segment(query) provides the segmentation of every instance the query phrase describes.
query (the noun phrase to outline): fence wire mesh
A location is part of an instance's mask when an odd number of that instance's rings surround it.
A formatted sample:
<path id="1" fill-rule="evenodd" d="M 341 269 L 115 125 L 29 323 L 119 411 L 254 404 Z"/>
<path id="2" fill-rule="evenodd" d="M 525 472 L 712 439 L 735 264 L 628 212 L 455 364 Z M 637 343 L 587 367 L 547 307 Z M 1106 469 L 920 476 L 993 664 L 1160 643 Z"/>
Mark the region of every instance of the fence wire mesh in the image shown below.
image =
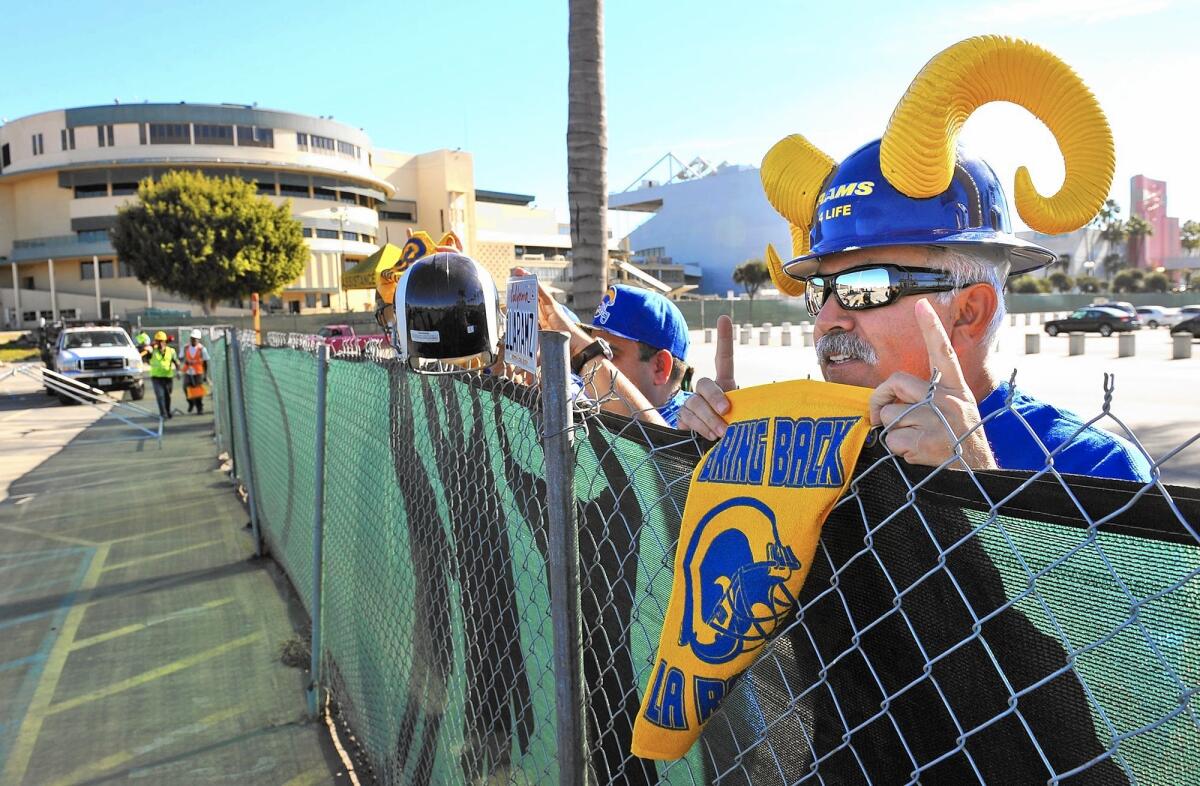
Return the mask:
<path id="1" fill-rule="evenodd" d="M 1050 782 L 1168 784 L 1200 783 L 1200 534 L 1200 490 L 1186 487 L 1062 475 L 1050 450 L 1039 472 L 972 472 L 953 461 L 936 468 L 913 467 L 891 454 L 877 434 L 868 442 L 850 485 L 827 520 L 795 613 L 732 688 L 687 756 L 672 762 L 645 761 L 630 754 L 632 728 L 648 681 L 672 588 L 674 557 L 691 473 L 709 445 L 687 434 L 603 412 L 580 397 L 574 434 L 573 488 L 578 522 L 588 778 L 591 783 L 753 784 L 1028 783 Z M 546 469 L 539 390 L 490 376 L 418 376 L 377 352 L 363 351 L 329 361 L 324 503 L 323 683 L 332 694 L 335 718 L 351 731 L 362 770 L 381 783 L 557 782 L 555 689 L 554 638 L 547 564 Z M 261 349 L 242 341 L 247 420 L 253 473 L 264 538 L 306 602 L 310 605 L 316 366 L 312 343 L 284 337 Z M 239 445 L 226 339 L 210 342 L 225 445 Z M 1095 421 L 1136 441 L 1115 414 L 1110 390 Z M 1200 438 L 1200 433 L 1169 454 L 1149 458 L 1157 471 Z"/>

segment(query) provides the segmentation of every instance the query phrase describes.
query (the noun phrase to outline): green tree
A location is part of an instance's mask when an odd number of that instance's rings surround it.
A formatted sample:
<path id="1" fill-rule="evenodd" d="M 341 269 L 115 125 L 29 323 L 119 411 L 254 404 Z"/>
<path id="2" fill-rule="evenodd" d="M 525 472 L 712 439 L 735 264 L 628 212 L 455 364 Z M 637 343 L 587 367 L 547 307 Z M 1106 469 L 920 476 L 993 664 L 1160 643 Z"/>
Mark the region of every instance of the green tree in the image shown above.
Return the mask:
<path id="1" fill-rule="evenodd" d="M 1022 294 L 1043 294 L 1050 292 L 1050 283 L 1045 277 L 1036 277 L 1028 275 L 1021 275 L 1010 280 L 1008 287 L 1011 292 Z"/>
<path id="2" fill-rule="evenodd" d="M 1190 257 L 1200 248 L 1200 222 L 1190 220 L 1184 223 L 1180 231 L 1180 244 Z"/>
<path id="3" fill-rule="evenodd" d="M 1127 259 L 1132 267 L 1141 267 L 1145 262 L 1145 238 L 1153 235 L 1153 227 L 1147 220 L 1132 215 L 1126 222 L 1125 227 L 1128 248 Z"/>
<path id="4" fill-rule="evenodd" d="M 1136 293 L 1142 291 L 1144 275 L 1141 270 L 1133 269 L 1121 271 L 1114 276 L 1112 283 L 1112 291 L 1115 293 Z"/>
<path id="5" fill-rule="evenodd" d="M 572 246 L 572 295 L 574 307 L 584 313 L 591 313 L 599 303 L 607 287 L 608 270 L 607 247 L 607 195 L 606 162 L 607 144 L 604 81 L 603 34 L 603 0 L 569 0 L 568 55 L 569 59 L 567 149 L 568 197 Z"/>
<path id="6" fill-rule="evenodd" d="M 1127 261 L 1120 253 L 1112 252 L 1105 256 L 1103 263 L 1106 279 L 1111 283 L 1114 275 L 1118 273 L 1126 267 Z"/>
<path id="7" fill-rule="evenodd" d="M 1169 291 L 1171 284 L 1170 280 L 1164 273 L 1154 272 L 1145 276 L 1141 283 L 1142 292 L 1165 293 Z"/>
<path id="8" fill-rule="evenodd" d="M 1083 293 L 1093 294 L 1100 292 L 1100 281 L 1094 276 L 1080 276 L 1075 279 L 1075 284 L 1079 291 Z"/>
<path id="9" fill-rule="evenodd" d="M 732 277 L 734 282 L 742 285 L 745 289 L 749 298 L 753 300 L 760 288 L 771 280 L 769 270 L 763 261 L 759 259 L 750 259 L 737 266 L 734 270 Z"/>
<path id="10" fill-rule="evenodd" d="M 113 246 L 121 260 L 129 263 L 139 281 L 202 303 L 205 313 L 210 315 L 219 301 L 277 292 L 300 275 L 309 257 L 300 222 L 292 216 L 290 200 L 280 205 L 256 194 L 255 184 L 235 178 L 210 178 L 198 172 L 170 171 L 156 182 L 149 177 L 139 183 L 138 200 L 121 207 L 111 234 Z"/>
<path id="11" fill-rule="evenodd" d="M 1055 271 L 1047 277 L 1048 282 L 1055 291 L 1062 293 L 1070 292 L 1074 285 L 1073 279 L 1067 274 L 1061 271 Z"/>

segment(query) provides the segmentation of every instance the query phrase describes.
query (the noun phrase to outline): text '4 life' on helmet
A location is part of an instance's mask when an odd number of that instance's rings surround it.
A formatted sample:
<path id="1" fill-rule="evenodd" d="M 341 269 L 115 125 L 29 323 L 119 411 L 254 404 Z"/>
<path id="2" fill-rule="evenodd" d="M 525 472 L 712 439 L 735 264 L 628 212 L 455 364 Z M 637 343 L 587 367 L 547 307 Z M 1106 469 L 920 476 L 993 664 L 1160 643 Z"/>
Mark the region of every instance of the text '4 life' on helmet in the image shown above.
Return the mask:
<path id="1" fill-rule="evenodd" d="M 415 370 L 430 373 L 441 373 L 483 368 L 492 365 L 498 357 L 500 335 L 497 288 L 490 274 L 471 258 L 459 253 L 441 252 L 424 257 L 413 264 L 400 280 L 395 294 L 396 314 L 396 343 L 401 359 Z"/>

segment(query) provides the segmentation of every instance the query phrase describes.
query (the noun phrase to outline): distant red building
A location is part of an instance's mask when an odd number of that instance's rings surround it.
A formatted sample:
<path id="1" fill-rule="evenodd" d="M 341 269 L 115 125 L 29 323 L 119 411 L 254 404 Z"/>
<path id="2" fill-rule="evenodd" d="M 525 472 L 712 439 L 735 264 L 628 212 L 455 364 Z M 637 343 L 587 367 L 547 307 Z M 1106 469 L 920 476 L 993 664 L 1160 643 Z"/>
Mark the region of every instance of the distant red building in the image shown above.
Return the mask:
<path id="1" fill-rule="evenodd" d="M 1130 246 L 1131 264 L 1137 267 L 1152 269 L 1163 265 L 1166 259 L 1182 256 L 1179 233 L 1179 219 L 1167 216 L 1167 183 L 1136 174 L 1131 180 L 1130 214 L 1146 220 L 1152 226 L 1153 234 Z"/>

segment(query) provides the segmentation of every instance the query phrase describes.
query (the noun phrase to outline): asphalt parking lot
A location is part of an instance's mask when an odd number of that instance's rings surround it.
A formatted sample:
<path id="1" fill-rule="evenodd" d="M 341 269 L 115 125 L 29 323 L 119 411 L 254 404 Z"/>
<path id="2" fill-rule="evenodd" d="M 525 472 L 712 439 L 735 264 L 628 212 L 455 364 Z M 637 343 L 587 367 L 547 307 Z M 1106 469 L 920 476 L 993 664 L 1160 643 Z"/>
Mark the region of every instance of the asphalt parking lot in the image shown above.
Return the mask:
<path id="1" fill-rule="evenodd" d="M 1200 340 L 1193 341 L 1193 356 L 1189 359 L 1171 360 L 1171 335 L 1163 328 L 1137 330 L 1135 357 L 1117 358 L 1118 338 L 1087 334 L 1084 356 L 1068 356 L 1068 336 L 1062 335 L 1052 338 L 1043 332 L 1035 314 L 1029 327 L 1024 325 L 1024 315 L 1018 315 L 1018 326 L 1011 326 L 1007 318 L 998 336 L 999 350 L 991 355 L 990 367 L 997 378 L 1008 378 L 1015 369 L 1018 387 L 1037 397 L 1073 411 L 1086 420 L 1103 412 L 1105 373 L 1114 375 L 1110 414 L 1095 424 L 1118 434 L 1133 433 L 1152 457 L 1159 461 L 1185 442 L 1195 440 L 1162 463 L 1164 481 L 1200 487 Z M 748 345 L 735 344 L 735 368 L 738 384 L 747 386 L 791 379 L 822 378 L 813 348 L 802 346 L 799 324 L 792 328 L 793 346 L 781 346 L 779 325 L 774 327 L 769 346 L 760 346 L 757 327 Z M 715 343 L 705 344 L 703 331 L 692 331 L 691 360 L 696 367 L 696 377 L 713 376 Z M 1041 353 L 1024 355 L 1026 333 L 1041 335 Z"/>

